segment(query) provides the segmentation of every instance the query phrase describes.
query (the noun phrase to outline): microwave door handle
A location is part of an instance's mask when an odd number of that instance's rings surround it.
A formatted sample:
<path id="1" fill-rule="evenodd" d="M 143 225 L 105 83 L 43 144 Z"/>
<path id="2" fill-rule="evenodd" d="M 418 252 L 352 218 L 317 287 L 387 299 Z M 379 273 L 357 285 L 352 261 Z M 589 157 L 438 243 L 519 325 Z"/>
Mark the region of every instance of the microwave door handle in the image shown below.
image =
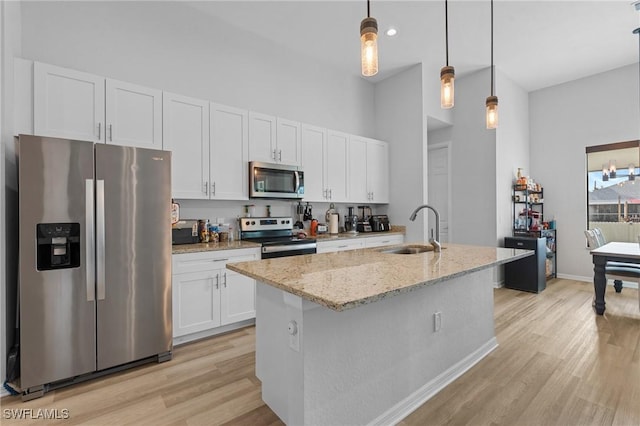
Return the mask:
<path id="1" fill-rule="evenodd" d="M 298 171 L 294 171 L 295 177 L 295 193 L 297 193 L 299 192 L 300 184 L 299 172 Z"/>

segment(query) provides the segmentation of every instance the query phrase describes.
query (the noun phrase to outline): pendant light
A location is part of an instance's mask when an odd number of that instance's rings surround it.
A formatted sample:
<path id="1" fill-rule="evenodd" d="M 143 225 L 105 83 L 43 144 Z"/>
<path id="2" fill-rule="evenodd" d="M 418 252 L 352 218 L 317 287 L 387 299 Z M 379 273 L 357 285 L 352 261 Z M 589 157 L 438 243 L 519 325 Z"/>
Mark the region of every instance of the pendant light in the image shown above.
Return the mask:
<path id="1" fill-rule="evenodd" d="M 633 164 L 629 164 L 628 169 L 628 180 L 630 181 L 634 181 L 635 179 L 635 165 Z"/>
<path id="2" fill-rule="evenodd" d="M 612 178 L 616 178 L 617 176 L 617 172 L 616 161 L 614 160 L 609 160 L 609 177 Z"/>
<path id="3" fill-rule="evenodd" d="M 486 102 L 486 129 L 493 129 L 497 128 L 498 124 L 498 97 L 494 95 L 494 63 L 493 40 L 493 0 L 491 0 L 491 96 L 487 97 Z"/>
<path id="4" fill-rule="evenodd" d="M 607 166 L 607 164 L 603 164 L 602 171 L 602 180 L 604 181 L 608 181 L 609 179 L 609 169 Z"/>
<path id="5" fill-rule="evenodd" d="M 448 39 L 448 0 L 445 0 L 445 36 L 446 58 L 446 66 L 441 69 L 440 77 L 441 79 L 441 107 L 444 109 L 448 109 L 454 107 L 454 82 L 455 76 L 454 67 L 449 66 Z"/>
<path id="6" fill-rule="evenodd" d="M 367 0 L 367 17 L 362 20 L 360 27 L 361 49 L 361 71 L 363 76 L 372 76 L 378 73 L 378 58 L 377 39 L 378 25 L 375 18 L 370 17 L 370 2 Z"/>

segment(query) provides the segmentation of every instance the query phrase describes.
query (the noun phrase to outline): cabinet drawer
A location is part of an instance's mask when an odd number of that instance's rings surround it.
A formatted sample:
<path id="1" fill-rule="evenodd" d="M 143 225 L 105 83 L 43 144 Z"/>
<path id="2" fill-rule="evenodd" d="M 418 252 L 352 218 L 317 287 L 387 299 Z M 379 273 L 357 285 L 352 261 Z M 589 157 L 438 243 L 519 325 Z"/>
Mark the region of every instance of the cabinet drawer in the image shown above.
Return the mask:
<path id="1" fill-rule="evenodd" d="M 402 244 L 404 241 L 404 237 L 401 235 L 391 235 L 385 236 L 372 237 L 364 239 L 364 243 L 366 248 L 387 246 L 391 245 Z"/>
<path id="2" fill-rule="evenodd" d="M 317 252 L 320 253 L 336 252 L 350 250 L 359 249 L 364 248 L 364 239 L 358 239 L 356 240 L 341 240 L 326 242 L 317 242 Z"/>
<path id="3" fill-rule="evenodd" d="M 176 254 L 172 256 L 172 275 L 196 272 L 225 268 L 227 262 L 238 262 L 255 260 L 259 259 L 259 249 L 240 249 L 236 250 L 224 250 L 212 252 L 189 253 L 183 254 Z"/>

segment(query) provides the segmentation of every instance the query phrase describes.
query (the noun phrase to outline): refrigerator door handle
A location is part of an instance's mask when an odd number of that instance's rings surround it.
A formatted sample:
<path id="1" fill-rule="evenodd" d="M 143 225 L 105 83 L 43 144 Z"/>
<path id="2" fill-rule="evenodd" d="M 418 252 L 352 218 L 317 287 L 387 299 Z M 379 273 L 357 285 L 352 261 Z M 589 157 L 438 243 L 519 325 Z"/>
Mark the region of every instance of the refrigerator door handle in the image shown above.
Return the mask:
<path id="1" fill-rule="evenodd" d="M 95 233 L 94 212 L 94 183 L 93 179 L 86 179 L 85 182 L 85 219 L 86 223 L 85 236 L 85 259 L 87 301 L 90 302 L 95 300 L 95 241 L 94 237 Z"/>
<path id="2" fill-rule="evenodd" d="M 98 179 L 96 182 L 96 250 L 97 290 L 97 300 L 104 300 L 106 296 L 105 279 L 105 213 L 104 190 L 104 180 Z"/>

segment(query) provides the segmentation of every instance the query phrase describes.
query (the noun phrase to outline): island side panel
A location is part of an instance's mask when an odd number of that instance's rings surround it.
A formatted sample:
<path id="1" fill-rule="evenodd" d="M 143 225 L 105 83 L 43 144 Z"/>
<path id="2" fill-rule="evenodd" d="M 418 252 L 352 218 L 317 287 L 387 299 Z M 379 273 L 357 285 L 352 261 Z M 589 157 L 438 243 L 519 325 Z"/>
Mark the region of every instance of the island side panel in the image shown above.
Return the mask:
<path id="1" fill-rule="evenodd" d="M 301 300 L 297 311 L 288 294 L 286 298 L 282 291 L 263 284 L 259 285 L 257 313 L 257 368 L 263 378 L 263 400 L 288 424 L 363 424 L 379 419 L 387 420 L 406 415 L 417 400 L 423 401 L 456 377 L 457 364 L 483 347 L 495 348 L 495 335 L 493 319 L 493 270 L 487 269 L 338 313 L 311 302 Z M 289 347 L 287 324 L 290 319 L 297 320 L 300 337 L 300 351 L 296 352 Z M 434 331 L 434 315 L 440 311 L 442 322 L 440 331 Z M 267 365 L 266 359 L 279 365 Z M 267 367 L 272 372 L 268 375 L 264 374 Z"/>

